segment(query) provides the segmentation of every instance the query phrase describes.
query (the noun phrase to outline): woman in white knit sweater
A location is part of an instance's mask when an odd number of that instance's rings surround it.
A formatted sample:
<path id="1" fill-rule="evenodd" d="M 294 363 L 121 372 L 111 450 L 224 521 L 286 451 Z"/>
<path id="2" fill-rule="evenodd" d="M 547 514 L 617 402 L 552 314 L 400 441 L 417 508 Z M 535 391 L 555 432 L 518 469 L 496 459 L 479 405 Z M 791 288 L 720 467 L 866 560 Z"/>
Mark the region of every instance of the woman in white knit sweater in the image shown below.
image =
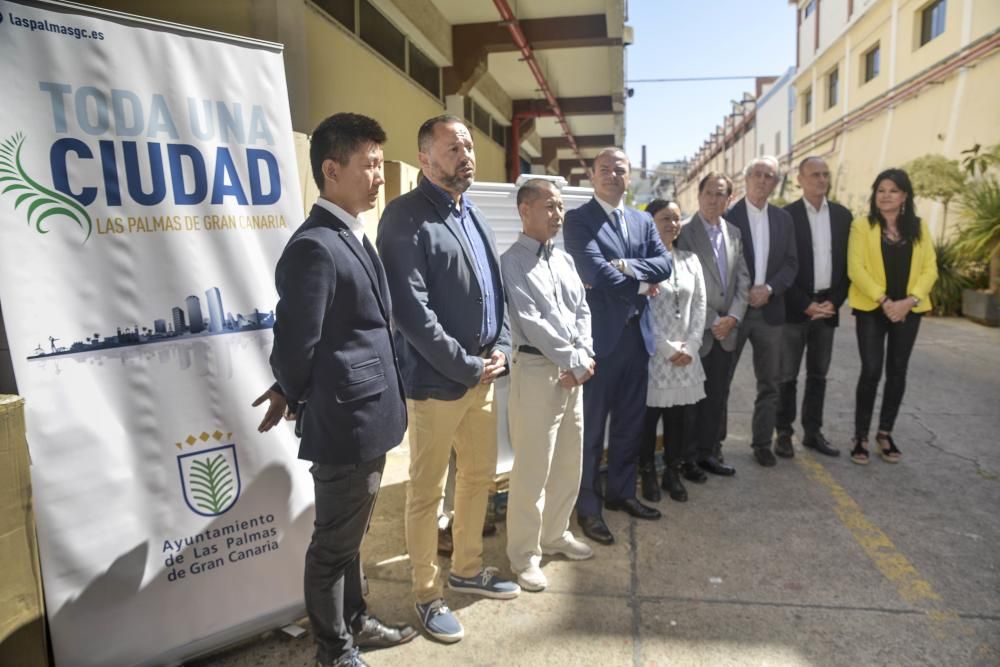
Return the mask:
<path id="1" fill-rule="evenodd" d="M 663 420 L 665 468 L 661 486 L 676 501 L 687 501 L 687 493 L 680 478 L 680 467 L 685 466 L 695 467 L 689 447 L 692 431 L 693 405 L 704 396 L 704 373 L 698 352 L 701 344 L 706 314 L 705 284 L 699 259 L 692 253 L 674 248 L 673 243 L 681 229 L 680 210 L 675 204 L 657 198 L 647 206 L 662 240 L 674 259 L 671 277 L 659 285 L 659 294 L 649 299 L 657 350 L 650 359 L 647 398 L 647 409 L 639 460 L 643 497 L 652 502 L 660 501 L 654 458 L 657 426 Z"/>

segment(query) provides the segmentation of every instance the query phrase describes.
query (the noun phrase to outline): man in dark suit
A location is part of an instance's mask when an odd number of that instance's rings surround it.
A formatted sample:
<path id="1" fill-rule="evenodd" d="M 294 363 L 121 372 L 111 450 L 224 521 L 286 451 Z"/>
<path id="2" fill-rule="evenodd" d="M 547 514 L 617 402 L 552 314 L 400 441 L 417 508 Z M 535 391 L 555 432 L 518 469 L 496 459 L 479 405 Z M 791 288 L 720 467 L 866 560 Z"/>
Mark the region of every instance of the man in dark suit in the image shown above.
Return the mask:
<path id="1" fill-rule="evenodd" d="M 799 165 L 797 178 L 804 196 L 784 208 L 793 218 L 799 267 L 796 278 L 786 293 L 786 321 L 783 331 L 784 344 L 781 359 L 781 376 L 776 426 L 777 432 L 776 451 L 794 452 L 791 441 L 796 413 L 796 383 L 804 351 L 806 359 L 806 381 L 802 404 L 801 422 L 803 430 L 802 445 L 829 456 L 840 455 L 821 432 L 827 373 L 831 362 L 834 334 L 839 323 L 838 312 L 847 295 L 849 284 L 847 269 L 847 245 L 852 219 L 850 210 L 825 198 L 830 184 L 830 171 L 825 161 L 818 157 L 807 157 Z"/>
<path id="2" fill-rule="evenodd" d="M 785 312 L 784 294 L 795 280 L 798 268 L 794 231 L 790 215 L 783 209 L 768 205 L 767 201 L 779 182 L 779 166 L 775 157 L 763 156 L 751 161 L 745 171 L 746 195 L 727 212 L 725 217 L 740 230 L 744 254 L 750 277 L 749 306 L 740 328 L 732 368 L 734 373 L 745 344 L 749 340 L 753 346 L 753 364 L 757 387 L 752 420 L 752 447 L 755 460 L 764 467 L 775 466 L 776 460 L 771 450 L 778 404 L 778 387 Z M 721 440 L 725 439 L 727 420 L 725 416 L 719 425 L 722 430 Z M 776 453 L 781 456 L 790 456 L 790 450 L 779 447 Z"/>
<path id="3" fill-rule="evenodd" d="M 377 240 L 393 298 L 395 339 L 411 417 L 409 482 L 406 501 L 406 539 L 411 565 L 412 588 L 420 621 L 431 636 L 443 642 L 459 642 L 465 631 L 444 602 L 437 557 L 438 511 L 443 497 L 451 449 L 456 454 L 452 567 L 447 581 L 450 589 L 497 599 L 515 598 L 521 590 L 516 583 L 498 578 L 496 568 L 482 566 L 482 533 L 489 491 L 497 468 L 497 433 L 493 381 L 507 371 L 511 352 L 511 339 L 494 236 L 482 213 L 463 194 L 471 186 L 475 173 L 475 155 L 471 132 L 456 116 L 440 116 L 427 120 L 418 131 L 418 156 L 423 178 L 416 189 L 389 202 L 381 218 Z"/>
<path id="4" fill-rule="evenodd" d="M 376 121 L 361 115 L 341 113 L 324 120 L 315 130 L 311 138 L 310 161 L 314 178 L 321 194 L 305 222 L 297 229 L 283 251 L 275 272 L 278 296 L 271 365 L 280 392 L 297 415 L 302 438 L 298 457 L 312 462 L 315 491 L 315 525 L 305 564 L 305 603 L 317 644 L 317 660 L 320 665 L 353 666 L 364 665 L 358 654 L 358 646 L 383 647 L 410 640 L 417 634 L 410 626 L 392 628 L 367 615 L 363 594 L 366 585 L 361 568 L 360 549 L 378 493 L 386 452 L 400 443 L 407 425 L 407 411 L 389 323 L 391 304 L 382 266 L 357 216 L 374 206 L 382 180 L 382 147 L 387 137 Z M 265 419 L 262 430 L 272 427 Z"/>
<path id="5" fill-rule="evenodd" d="M 567 213 L 563 241 L 587 289 L 587 299 L 592 315 L 592 326 L 597 372 L 584 387 L 584 443 L 581 485 L 576 507 L 579 523 L 585 535 L 601 544 L 611 544 L 614 538 L 603 519 L 600 498 L 605 509 L 624 511 L 639 519 L 659 519 L 660 512 L 636 500 L 637 459 L 645 411 L 649 356 L 655 351 L 655 342 L 649 323 L 648 296 L 656 294 L 658 283 L 670 276 L 670 258 L 649 215 L 625 206 L 622 199 L 629 184 L 630 164 L 623 150 L 607 147 L 593 161 L 594 197 L 581 207 Z M 608 444 L 607 486 L 603 494 L 599 488 L 599 470 L 605 439 L 605 424 L 611 416 Z"/>
<path id="6" fill-rule="evenodd" d="M 695 441 L 688 449 L 694 452 L 696 463 L 682 462 L 681 474 L 690 481 L 703 484 L 707 479 L 705 472 L 729 477 L 735 474 L 735 468 L 723 462 L 719 424 L 724 421 L 728 399 L 733 355 L 737 344 L 739 323 L 745 317 L 749 286 L 749 276 L 742 247 L 740 230 L 721 217 L 732 196 L 732 183 L 727 176 L 717 172 L 708 172 L 698 184 L 698 212 L 683 223 L 676 244 L 678 249 L 694 253 L 702 264 L 706 296 L 705 328 L 699 354 L 705 374 L 705 397 L 694 406 L 697 427 L 691 436 Z"/>

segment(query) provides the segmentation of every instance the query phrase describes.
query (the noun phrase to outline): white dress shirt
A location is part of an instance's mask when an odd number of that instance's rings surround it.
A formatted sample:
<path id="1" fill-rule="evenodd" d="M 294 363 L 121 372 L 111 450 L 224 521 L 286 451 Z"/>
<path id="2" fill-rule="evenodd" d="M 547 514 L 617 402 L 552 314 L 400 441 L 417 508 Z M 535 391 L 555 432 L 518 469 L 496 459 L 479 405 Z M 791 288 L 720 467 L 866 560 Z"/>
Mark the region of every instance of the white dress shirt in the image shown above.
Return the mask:
<path id="1" fill-rule="evenodd" d="M 358 217 L 353 216 L 343 209 L 329 200 L 319 197 L 315 203 L 334 215 L 347 224 L 348 227 L 360 243 L 365 238 L 364 224 Z"/>
<path id="2" fill-rule="evenodd" d="M 810 226 L 812 243 L 814 279 L 814 291 L 820 291 L 830 289 L 832 281 L 832 248 L 830 214 L 827 199 L 824 197 L 818 210 L 811 205 L 808 200 L 804 199 L 808 220 Z"/>
<path id="3" fill-rule="evenodd" d="M 766 202 L 762 209 L 757 208 L 747 199 L 745 200 L 754 253 L 754 280 L 753 285 L 765 285 L 769 251 L 770 231 Z"/>

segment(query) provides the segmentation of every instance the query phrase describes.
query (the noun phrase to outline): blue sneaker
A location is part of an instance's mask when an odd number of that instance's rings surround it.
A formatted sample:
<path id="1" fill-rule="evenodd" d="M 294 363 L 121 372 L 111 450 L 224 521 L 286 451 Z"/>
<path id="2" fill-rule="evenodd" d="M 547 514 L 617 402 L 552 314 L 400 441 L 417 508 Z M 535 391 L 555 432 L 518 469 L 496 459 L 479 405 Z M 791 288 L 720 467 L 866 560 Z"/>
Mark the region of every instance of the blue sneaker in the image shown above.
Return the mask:
<path id="1" fill-rule="evenodd" d="M 457 642 L 463 638 L 464 630 L 459 621 L 447 606 L 441 597 L 426 604 L 416 603 L 416 610 L 421 623 L 429 635 L 438 640 L 447 643 Z"/>
<path id="2" fill-rule="evenodd" d="M 485 567 L 477 574 L 471 577 L 461 577 L 451 574 L 448 579 L 449 589 L 496 599 L 511 599 L 517 597 L 521 590 L 516 582 L 497 578 L 498 569 L 494 567 Z"/>

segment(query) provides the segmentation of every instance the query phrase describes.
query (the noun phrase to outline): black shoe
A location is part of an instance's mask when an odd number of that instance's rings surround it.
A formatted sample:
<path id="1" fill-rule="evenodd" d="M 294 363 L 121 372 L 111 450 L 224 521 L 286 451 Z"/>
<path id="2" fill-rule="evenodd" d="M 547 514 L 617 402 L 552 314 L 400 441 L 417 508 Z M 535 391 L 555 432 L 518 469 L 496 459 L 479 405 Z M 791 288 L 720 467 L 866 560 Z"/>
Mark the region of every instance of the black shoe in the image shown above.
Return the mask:
<path id="1" fill-rule="evenodd" d="M 396 625 L 386 625 L 374 616 L 367 616 L 361 629 L 353 633 L 354 643 L 359 649 L 374 649 L 385 648 L 400 645 L 408 642 L 416 637 L 418 633 L 414 628 L 406 624 Z"/>
<path id="2" fill-rule="evenodd" d="M 839 450 L 831 446 L 830 442 L 825 437 L 821 432 L 814 435 L 815 436 L 803 438 L 802 443 L 804 447 L 812 449 L 824 455 L 835 457 L 840 455 Z"/>
<path id="3" fill-rule="evenodd" d="M 783 458 L 794 458 L 794 449 L 792 444 L 791 435 L 785 434 L 779 434 L 777 437 L 774 448 L 774 454 Z"/>
<path id="4" fill-rule="evenodd" d="M 641 492 L 644 499 L 651 502 L 659 502 L 661 499 L 661 494 L 658 486 L 655 465 L 649 464 L 639 466 L 639 472 L 641 483 Z"/>
<path id="5" fill-rule="evenodd" d="M 697 462 L 698 467 L 712 474 L 722 476 L 731 476 L 735 475 L 735 468 L 732 466 L 724 464 L 714 457 L 710 457 L 708 458 Z"/>
<path id="6" fill-rule="evenodd" d="M 605 500 L 604 505 L 605 509 L 616 511 L 623 511 L 635 518 L 647 520 L 655 520 L 660 518 L 661 514 L 657 509 L 644 505 L 635 498 L 631 498 L 620 501 L 615 501 Z"/>
<path id="7" fill-rule="evenodd" d="M 776 465 L 776 459 L 769 447 L 762 447 L 753 447 L 753 455 L 758 464 L 764 467 L 772 467 Z"/>
<path id="8" fill-rule="evenodd" d="M 328 663 L 330 667 L 368 667 L 368 664 L 362 660 L 356 647 L 347 656 L 343 656 L 331 663 Z M 317 662 L 318 667 L 327 667 L 321 662 Z"/>
<path id="9" fill-rule="evenodd" d="M 680 479 L 680 475 L 677 468 L 668 465 L 664 472 L 662 483 L 662 488 L 667 491 L 671 499 L 678 502 L 686 502 L 688 499 L 687 491 Z M 704 476 L 704 472 L 698 471 Z"/>
<path id="10" fill-rule="evenodd" d="M 578 523 L 581 528 L 584 535 L 593 541 L 603 545 L 609 545 L 614 543 L 614 538 L 608 527 L 601 516 L 587 516 L 578 516 Z"/>
<path id="11" fill-rule="evenodd" d="M 453 537 L 450 524 L 447 528 L 438 528 L 438 534 L 437 553 L 442 556 L 450 558 L 453 551 Z"/>
<path id="12" fill-rule="evenodd" d="M 708 478 L 704 471 L 691 461 L 686 461 L 681 464 L 679 469 L 681 476 L 682 476 L 689 481 L 700 484 L 705 483 Z"/>

